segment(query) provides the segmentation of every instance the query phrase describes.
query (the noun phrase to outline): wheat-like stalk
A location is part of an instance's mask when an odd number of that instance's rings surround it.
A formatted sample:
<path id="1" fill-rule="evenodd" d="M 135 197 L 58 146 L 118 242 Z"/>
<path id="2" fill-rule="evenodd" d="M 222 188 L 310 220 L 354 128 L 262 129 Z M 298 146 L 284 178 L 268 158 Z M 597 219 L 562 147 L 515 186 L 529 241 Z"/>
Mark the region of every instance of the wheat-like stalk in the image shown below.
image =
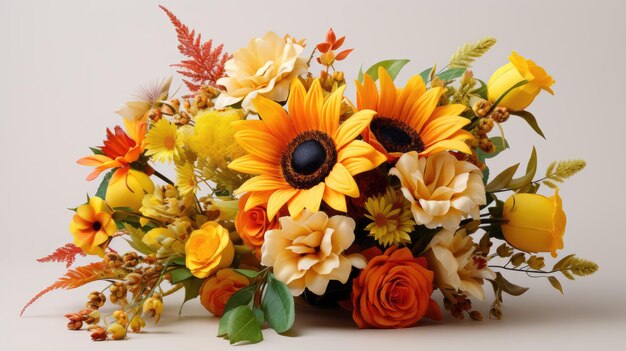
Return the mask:
<path id="1" fill-rule="evenodd" d="M 467 43 L 457 49 L 450 59 L 449 67 L 454 68 L 469 68 L 474 60 L 482 56 L 496 43 L 496 39 L 491 37 L 486 37 L 474 43 Z"/>

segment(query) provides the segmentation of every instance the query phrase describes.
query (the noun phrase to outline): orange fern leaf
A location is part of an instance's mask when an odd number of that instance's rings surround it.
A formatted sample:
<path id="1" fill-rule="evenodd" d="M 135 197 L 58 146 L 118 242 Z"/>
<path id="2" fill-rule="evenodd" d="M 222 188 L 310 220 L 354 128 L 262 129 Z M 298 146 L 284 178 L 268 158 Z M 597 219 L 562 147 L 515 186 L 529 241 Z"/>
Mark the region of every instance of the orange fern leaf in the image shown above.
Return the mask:
<path id="1" fill-rule="evenodd" d="M 105 262 L 96 262 L 85 266 L 76 267 L 75 269 L 68 270 L 64 275 L 51 285 L 40 292 L 29 301 L 23 308 L 20 313 L 20 317 L 28 307 L 45 294 L 56 289 L 66 289 L 68 290 L 76 288 L 93 281 L 104 279 L 121 279 L 125 276 L 126 271 L 122 269 L 111 269 Z"/>
<path id="2" fill-rule="evenodd" d="M 223 51 L 223 43 L 213 49 L 213 41 L 209 40 L 203 43 L 201 39 L 201 34 L 191 30 L 178 19 L 173 13 L 160 4 L 160 7 L 167 15 L 175 28 L 179 42 L 178 49 L 181 54 L 189 58 L 171 66 L 181 68 L 177 72 L 190 80 L 183 79 L 188 88 L 192 93 L 197 92 L 202 85 L 216 86 L 216 81 L 224 75 L 224 68 L 225 62 L 231 58 L 231 55 Z"/>
<path id="3" fill-rule="evenodd" d="M 65 245 L 57 249 L 51 254 L 45 257 L 37 259 L 38 262 L 63 262 L 66 264 L 66 268 L 69 268 L 73 264 L 75 260 L 78 255 L 82 256 L 86 256 L 86 253 L 80 248 L 76 246 L 72 243 L 68 243 Z"/>

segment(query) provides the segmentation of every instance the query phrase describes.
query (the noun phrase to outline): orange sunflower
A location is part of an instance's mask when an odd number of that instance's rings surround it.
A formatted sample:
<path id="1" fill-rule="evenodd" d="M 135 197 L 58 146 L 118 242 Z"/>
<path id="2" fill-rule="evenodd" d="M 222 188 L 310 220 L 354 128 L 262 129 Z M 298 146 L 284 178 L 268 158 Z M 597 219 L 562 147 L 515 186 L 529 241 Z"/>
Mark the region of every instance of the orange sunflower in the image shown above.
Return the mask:
<path id="1" fill-rule="evenodd" d="M 291 82 L 287 112 L 278 103 L 260 96 L 253 101 L 262 120 L 246 120 L 233 123 L 237 129 L 235 140 L 248 154 L 231 162 L 228 167 L 239 172 L 257 175 L 244 183 L 235 193 L 251 192 L 244 211 L 267 202 L 267 213 L 270 221 L 285 203 L 291 215 L 296 216 L 305 208 L 313 212 L 318 211 L 322 200 L 338 211 L 346 211 L 345 196 L 359 197 L 359 190 L 353 176 L 372 169 L 384 162 L 386 157 L 366 142 L 355 139 L 370 123 L 376 112 L 369 110 L 359 111 L 340 124 L 341 106 L 345 86 L 338 89 L 325 99 L 319 80 L 315 80 L 308 92 L 297 78 Z"/>
<path id="2" fill-rule="evenodd" d="M 146 117 L 140 120 L 132 120 L 124 119 L 127 133 L 119 126 L 114 127 L 114 132 L 107 128 L 107 138 L 99 148 L 103 154 L 86 156 L 78 160 L 77 163 L 88 166 L 95 166 L 96 168 L 88 175 L 87 180 L 92 180 L 99 176 L 102 172 L 108 169 L 118 168 L 111 180 L 112 183 L 126 174 L 130 168 L 131 164 L 139 159 L 144 151 L 144 141 L 147 129 Z"/>
<path id="3" fill-rule="evenodd" d="M 456 104 L 437 106 L 439 100 L 445 89 L 439 87 L 428 89 L 420 75 L 414 76 L 409 80 L 404 88 L 397 88 L 385 68 L 379 67 L 380 91 L 376 87 L 373 79 L 366 75 L 363 84 L 356 82 L 357 90 L 357 110 L 371 109 L 377 112 L 370 125 L 363 133 L 363 139 L 379 151 L 385 154 L 389 162 L 394 162 L 403 154 L 410 151 L 417 151 L 420 156 L 426 156 L 440 151 L 451 150 L 456 150 L 466 153 L 472 153 L 464 141 L 473 138 L 471 134 L 462 128 L 470 123 L 469 119 L 459 116 L 466 108 L 463 104 Z"/>

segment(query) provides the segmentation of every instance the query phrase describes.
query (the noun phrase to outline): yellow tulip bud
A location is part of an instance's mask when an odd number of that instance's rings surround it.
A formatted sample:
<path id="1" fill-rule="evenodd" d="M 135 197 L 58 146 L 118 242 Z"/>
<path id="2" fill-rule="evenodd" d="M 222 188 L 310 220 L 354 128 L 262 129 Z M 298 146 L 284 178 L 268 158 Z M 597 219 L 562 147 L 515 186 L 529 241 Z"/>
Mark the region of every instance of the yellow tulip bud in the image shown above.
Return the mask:
<path id="1" fill-rule="evenodd" d="M 508 90 L 525 79 L 528 83 L 516 88 L 511 91 L 499 102 L 498 106 L 506 107 L 512 111 L 521 111 L 531 104 L 534 99 L 542 89 L 552 94 L 554 94 L 550 87 L 555 81 L 544 69 L 531 60 L 528 60 L 514 52 L 509 57 L 510 63 L 504 65 L 494 72 L 487 84 L 488 98 L 489 102 L 494 103 Z"/>
<path id="2" fill-rule="evenodd" d="M 130 169 L 126 175 L 110 182 L 107 189 L 106 198 L 106 202 L 112 207 L 127 207 L 137 211 L 141 206 L 143 198 L 146 193 L 152 193 L 154 190 L 154 185 L 149 176 L 142 172 Z"/>
<path id="3" fill-rule="evenodd" d="M 541 195 L 524 193 L 512 195 L 504 204 L 503 218 L 509 222 L 501 226 L 506 241 L 512 246 L 520 250 L 531 252 L 551 252 L 553 258 L 557 256 L 556 251 L 563 248 L 563 237 L 566 225 L 566 216 L 562 208 L 562 202 L 557 190 L 553 196 L 549 198 Z"/>

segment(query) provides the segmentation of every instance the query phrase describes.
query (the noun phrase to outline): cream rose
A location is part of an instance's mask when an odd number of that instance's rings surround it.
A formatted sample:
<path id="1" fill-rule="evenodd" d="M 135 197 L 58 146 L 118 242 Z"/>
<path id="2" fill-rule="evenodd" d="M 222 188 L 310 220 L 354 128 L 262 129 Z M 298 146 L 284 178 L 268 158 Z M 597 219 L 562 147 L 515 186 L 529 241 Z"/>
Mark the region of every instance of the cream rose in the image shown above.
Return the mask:
<path id="1" fill-rule="evenodd" d="M 495 273 L 487 267 L 487 261 L 481 256 L 474 256 L 475 247 L 471 237 L 468 236 L 464 230 L 456 232 L 443 229 L 434 236 L 429 245 L 430 249 L 425 256 L 428 262 L 428 266 L 435 272 L 435 285 L 440 288 L 452 288 L 471 295 L 481 300 L 484 300 L 484 294 L 483 285 L 484 279 L 495 279 Z"/>
<path id="2" fill-rule="evenodd" d="M 300 295 L 306 287 L 312 292 L 318 295 L 323 295 L 330 280 L 337 280 L 345 284 L 349 278 L 352 267 L 363 268 L 368 264 L 361 254 L 344 255 L 344 251 L 349 248 L 355 238 L 355 222 L 352 218 L 338 215 L 330 218 L 323 212 L 312 213 L 305 209 L 301 214 L 294 218 L 288 216 L 279 218 L 281 229 L 267 230 L 262 248 L 262 256 L 261 263 L 265 266 L 272 266 L 276 278 L 287 284 L 294 296 Z"/>
<path id="3" fill-rule="evenodd" d="M 461 220 L 469 216 L 476 219 L 480 218 L 479 206 L 486 203 L 485 189 L 483 184 L 481 171 L 474 165 L 465 161 L 460 161 L 447 152 L 439 152 L 424 158 L 418 158 L 418 153 L 413 151 L 403 154 L 388 174 L 398 177 L 401 182 L 403 195 L 411 202 L 411 209 L 416 223 L 432 229 L 441 226 L 452 231 L 456 230 Z"/>
<path id="4" fill-rule="evenodd" d="M 307 72 L 307 58 L 298 56 L 303 52 L 303 46 L 295 42 L 290 38 L 283 38 L 272 32 L 268 32 L 263 37 L 250 40 L 247 47 L 237 50 L 231 59 L 225 63 L 225 76 L 217 81 L 218 85 L 222 86 L 227 90 L 220 94 L 216 101 L 216 108 L 222 108 L 232 105 L 241 101 L 242 108 L 248 111 L 256 112 L 252 102 L 255 97 L 260 94 L 272 100 L 279 102 L 287 100 L 291 79 Z"/>

